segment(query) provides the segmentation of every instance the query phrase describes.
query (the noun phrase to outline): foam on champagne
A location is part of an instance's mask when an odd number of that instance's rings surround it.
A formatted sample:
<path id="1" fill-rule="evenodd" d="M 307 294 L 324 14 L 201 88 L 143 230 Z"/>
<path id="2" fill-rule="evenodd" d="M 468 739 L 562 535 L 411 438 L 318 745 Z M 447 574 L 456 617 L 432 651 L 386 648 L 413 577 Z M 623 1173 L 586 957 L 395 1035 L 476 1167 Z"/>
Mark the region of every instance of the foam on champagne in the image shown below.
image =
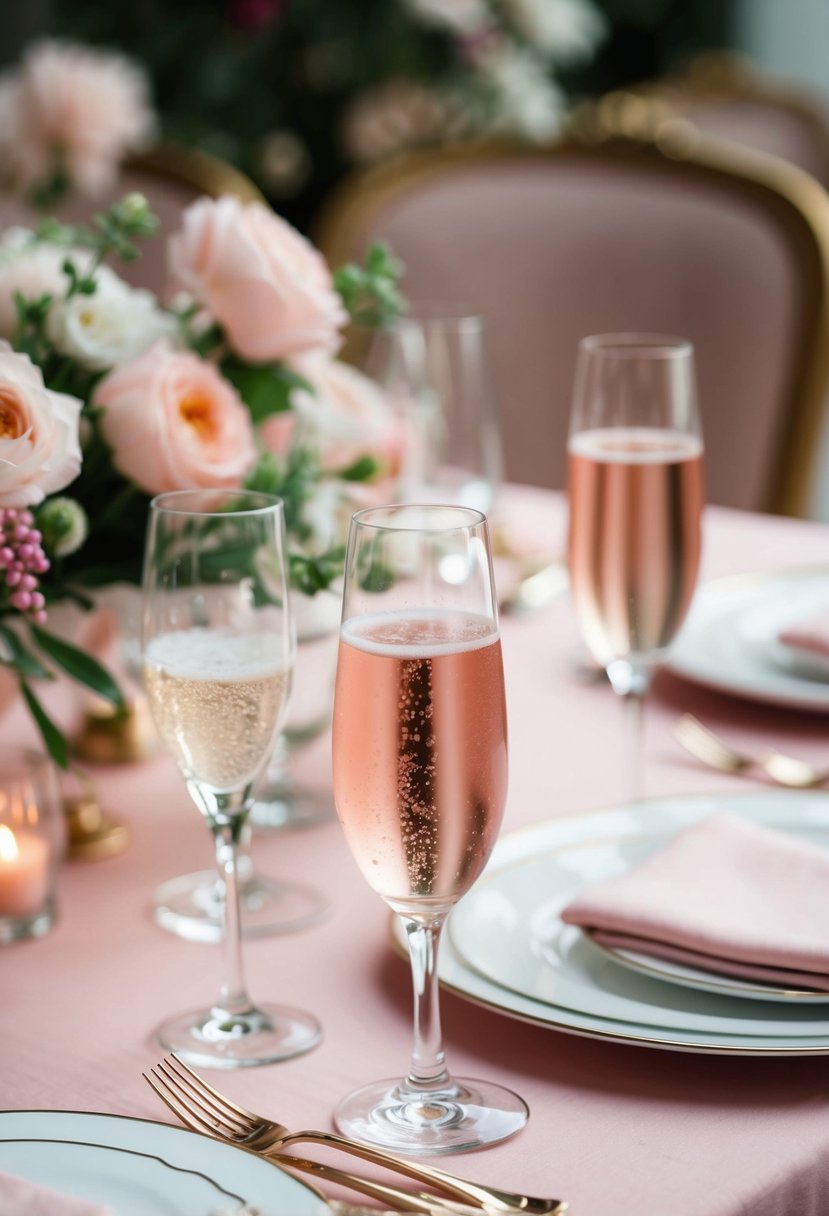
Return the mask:
<path id="1" fill-rule="evenodd" d="M 476 650 L 499 640 L 499 633 L 492 620 L 484 616 L 455 610 L 433 610 L 411 611 L 402 610 L 392 612 L 378 613 L 353 618 L 343 623 L 341 635 L 343 641 L 361 650 L 386 657 L 399 659 L 442 656 Z"/>
<path id="2" fill-rule="evenodd" d="M 241 633 L 228 629 L 206 628 L 193 628 L 156 635 L 150 640 L 145 649 L 144 661 L 163 670 L 168 676 L 193 680 L 242 680 L 257 679 L 288 670 L 285 661 L 268 653 L 268 646 L 260 633 Z"/>
<path id="3" fill-rule="evenodd" d="M 595 429 L 572 435 L 568 443 L 568 450 L 571 455 L 605 463 L 640 464 L 658 464 L 685 461 L 703 456 L 703 443 L 700 437 L 683 432 L 657 428 L 619 426 Z"/>

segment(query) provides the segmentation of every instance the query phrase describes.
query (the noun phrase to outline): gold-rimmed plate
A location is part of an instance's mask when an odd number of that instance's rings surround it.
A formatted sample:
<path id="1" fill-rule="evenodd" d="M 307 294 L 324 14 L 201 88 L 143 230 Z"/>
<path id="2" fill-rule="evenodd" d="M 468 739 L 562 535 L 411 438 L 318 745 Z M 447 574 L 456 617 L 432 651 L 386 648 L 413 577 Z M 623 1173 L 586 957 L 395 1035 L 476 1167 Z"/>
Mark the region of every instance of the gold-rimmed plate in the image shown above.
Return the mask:
<path id="1" fill-rule="evenodd" d="M 328 1207 L 320 1194 L 257 1155 L 183 1129 L 158 1122 L 104 1114 L 68 1111 L 16 1111 L 0 1111 L 0 1172 L 12 1174 L 62 1194 L 109 1206 L 113 1211 L 134 1216 L 193 1216 L 211 1213 L 233 1214 L 256 1210 L 262 1216 L 323 1216 Z"/>
<path id="2" fill-rule="evenodd" d="M 824 662 L 812 661 L 779 642 L 779 632 L 825 609 L 829 614 L 829 567 L 727 577 L 704 583 L 697 588 L 688 618 L 667 655 L 665 665 L 673 673 L 699 684 L 750 700 L 825 713 L 829 712 L 829 671 Z"/>

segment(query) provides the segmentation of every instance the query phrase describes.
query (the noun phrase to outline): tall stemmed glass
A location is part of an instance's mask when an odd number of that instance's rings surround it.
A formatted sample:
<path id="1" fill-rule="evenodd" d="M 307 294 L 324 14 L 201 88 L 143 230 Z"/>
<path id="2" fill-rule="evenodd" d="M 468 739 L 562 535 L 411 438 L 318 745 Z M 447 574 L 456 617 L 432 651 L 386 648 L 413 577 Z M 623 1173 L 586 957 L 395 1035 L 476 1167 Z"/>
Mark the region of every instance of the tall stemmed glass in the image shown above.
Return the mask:
<path id="1" fill-rule="evenodd" d="M 403 1152 L 435 1154 L 470 1149 L 502 1140 L 524 1127 L 528 1108 L 516 1094 L 490 1083 L 452 1078 L 447 1070 L 440 1030 L 436 970 L 440 932 L 448 912 L 479 876 L 494 844 L 501 823 L 507 787 L 507 730 L 503 670 L 487 523 L 482 513 L 464 507 L 399 505 L 364 510 L 352 518 L 347 549 L 343 613 L 334 701 L 333 750 L 335 804 L 350 848 L 367 882 L 404 921 L 414 987 L 414 1048 L 408 1076 L 367 1085 L 344 1099 L 334 1117 L 343 1134 Z"/>
<path id="2" fill-rule="evenodd" d="M 162 495 L 152 500 L 144 563 L 142 641 L 144 679 L 149 705 L 161 739 L 182 773 L 188 791 L 212 831 L 224 896 L 226 975 L 214 1006 L 170 1017 L 155 1032 L 160 1043 L 194 1064 L 238 1067 L 268 1063 L 304 1052 L 320 1041 L 320 1027 L 315 1018 L 301 1010 L 275 1005 L 254 1006 L 247 993 L 242 972 L 236 851 L 249 808 L 253 784 L 270 756 L 288 699 L 295 648 L 287 586 L 282 502 L 270 496 L 245 492 L 183 491 Z"/>
<path id="3" fill-rule="evenodd" d="M 684 339 L 645 334 L 611 334 L 583 338 L 578 351 L 568 451 L 569 505 L 569 564 L 573 599 L 581 632 L 591 654 L 606 670 L 614 691 L 626 700 L 632 728 L 630 794 L 635 800 L 642 792 L 642 709 L 655 669 L 685 618 L 696 582 L 701 550 L 701 518 L 704 501 L 703 447 L 696 395 L 693 346 Z"/>

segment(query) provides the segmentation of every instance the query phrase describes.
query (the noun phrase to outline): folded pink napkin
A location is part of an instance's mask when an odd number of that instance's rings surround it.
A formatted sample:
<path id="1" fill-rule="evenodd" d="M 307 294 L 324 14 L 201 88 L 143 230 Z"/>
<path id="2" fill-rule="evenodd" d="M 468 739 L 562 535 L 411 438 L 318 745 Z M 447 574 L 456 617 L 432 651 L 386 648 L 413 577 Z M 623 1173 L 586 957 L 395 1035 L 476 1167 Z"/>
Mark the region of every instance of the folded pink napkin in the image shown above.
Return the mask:
<path id="1" fill-rule="evenodd" d="M 731 813 L 715 813 L 675 836 L 670 843 L 635 867 L 583 889 L 564 909 L 563 920 L 589 930 L 598 943 L 629 949 L 711 971 L 794 988 L 829 990 L 829 851 L 779 831 L 763 827 Z"/>
<path id="2" fill-rule="evenodd" d="M 115 1216 L 114 1209 L 74 1197 L 59 1194 L 53 1190 L 19 1177 L 0 1172 L 0 1213 L 4 1216 Z"/>
<path id="3" fill-rule="evenodd" d="M 829 659 L 829 610 L 825 609 L 820 613 L 794 623 L 779 632 L 777 640 L 790 647 L 823 658 Z"/>

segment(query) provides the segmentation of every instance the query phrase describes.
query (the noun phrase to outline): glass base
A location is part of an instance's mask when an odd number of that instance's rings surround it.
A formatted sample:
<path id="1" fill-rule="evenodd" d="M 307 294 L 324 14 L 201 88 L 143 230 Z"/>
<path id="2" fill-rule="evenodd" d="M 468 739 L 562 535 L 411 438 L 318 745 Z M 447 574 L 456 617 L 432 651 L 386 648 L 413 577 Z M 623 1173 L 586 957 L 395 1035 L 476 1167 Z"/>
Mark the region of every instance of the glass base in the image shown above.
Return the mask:
<path id="1" fill-rule="evenodd" d="M 510 1090 L 488 1082 L 455 1078 L 445 1089 L 424 1094 L 397 1080 L 375 1082 L 359 1089 L 346 1097 L 335 1110 L 333 1121 L 341 1134 L 365 1143 L 410 1155 L 435 1155 L 473 1150 L 510 1138 L 524 1127 L 529 1117 L 528 1107 L 521 1098 Z"/>
<path id="2" fill-rule="evenodd" d="M 4 945 L 19 941 L 43 936 L 52 929 L 55 919 L 54 903 L 50 899 L 44 907 L 27 915 L 15 916 L 0 916 L 0 945 Z"/>
<path id="3" fill-rule="evenodd" d="M 301 827 L 309 827 L 334 820 L 336 815 L 331 791 L 305 789 L 287 783 L 263 788 L 252 803 L 249 815 L 249 821 L 253 828 L 268 830 Z"/>
<path id="4" fill-rule="evenodd" d="M 240 1015 L 232 1015 L 218 1008 L 196 1010 L 171 1017 L 158 1027 L 154 1037 L 159 1044 L 193 1066 L 224 1068 L 238 1068 L 264 1065 L 291 1058 L 309 1051 L 321 1041 L 322 1027 L 312 1015 L 291 1007 L 265 1004 Z"/>
<path id="5" fill-rule="evenodd" d="M 239 882 L 241 930 L 244 939 L 288 933 L 307 927 L 323 919 L 329 910 L 328 902 L 312 888 L 298 883 L 270 879 L 254 872 Z M 217 942 L 223 939 L 223 891 L 216 872 L 209 870 L 176 877 L 157 888 L 155 895 L 155 919 L 162 928 L 190 941 Z"/>

